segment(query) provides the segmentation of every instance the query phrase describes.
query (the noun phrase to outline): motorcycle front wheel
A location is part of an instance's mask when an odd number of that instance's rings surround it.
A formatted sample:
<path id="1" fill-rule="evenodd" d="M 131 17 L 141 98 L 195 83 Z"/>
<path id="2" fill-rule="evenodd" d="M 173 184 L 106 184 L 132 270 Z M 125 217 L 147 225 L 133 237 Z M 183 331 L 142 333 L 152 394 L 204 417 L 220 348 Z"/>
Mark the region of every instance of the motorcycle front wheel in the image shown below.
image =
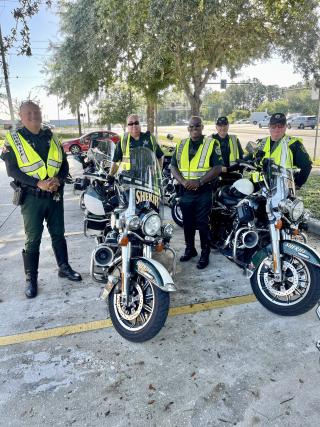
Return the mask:
<path id="1" fill-rule="evenodd" d="M 274 280 L 274 274 L 272 270 L 272 260 L 268 256 L 260 263 L 251 279 L 251 284 L 253 292 L 260 303 L 270 311 L 279 315 L 288 316 L 295 316 L 307 312 L 316 305 L 320 297 L 320 271 L 318 267 L 306 262 L 300 258 L 295 256 L 283 255 L 282 262 L 282 281 L 280 284 Z"/>
<path id="2" fill-rule="evenodd" d="M 178 226 L 183 227 L 183 217 L 182 212 L 179 201 L 178 201 L 175 199 L 172 204 L 171 209 L 171 214 L 174 221 Z"/>
<path id="3" fill-rule="evenodd" d="M 164 324 L 168 315 L 170 298 L 168 293 L 164 292 L 145 278 L 136 273 L 135 277 L 131 279 L 130 293 L 129 298 L 129 303 L 125 305 L 122 298 L 121 293 L 116 293 L 116 287 L 114 287 L 109 296 L 108 303 L 110 315 L 113 325 L 117 331 L 123 338 L 136 343 L 146 341 L 152 339 L 160 331 Z"/>

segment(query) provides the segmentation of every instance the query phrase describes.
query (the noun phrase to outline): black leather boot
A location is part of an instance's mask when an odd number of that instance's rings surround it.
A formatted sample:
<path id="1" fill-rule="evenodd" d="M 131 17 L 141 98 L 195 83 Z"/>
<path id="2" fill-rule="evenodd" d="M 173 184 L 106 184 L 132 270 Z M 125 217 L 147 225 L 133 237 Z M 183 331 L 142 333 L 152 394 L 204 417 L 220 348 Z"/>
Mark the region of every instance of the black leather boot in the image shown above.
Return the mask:
<path id="1" fill-rule="evenodd" d="M 81 281 L 82 279 L 81 275 L 72 269 L 68 262 L 68 257 L 67 246 L 66 241 L 62 241 L 57 245 L 53 246 L 53 250 L 56 258 L 59 269 L 58 274 L 59 277 L 64 277 L 72 281 Z"/>
<path id="2" fill-rule="evenodd" d="M 180 261 L 183 262 L 189 261 L 190 259 L 198 255 L 198 254 L 195 248 L 193 247 L 187 246 L 185 250 L 185 254 L 180 257 Z"/>
<path id="3" fill-rule="evenodd" d="M 207 247 L 203 249 L 202 248 L 201 255 L 197 264 L 197 268 L 199 269 L 203 269 L 208 266 L 209 263 L 210 247 Z"/>
<path id="4" fill-rule="evenodd" d="M 70 265 L 68 263 L 64 263 L 59 266 L 59 270 L 58 275 L 60 277 L 64 277 L 72 281 L 81 281 L 82 279 L 81 275 L 72 269 Z"/>
<path id="5" fill-rule="evenodd" d="M 25 294 L 27 298 L 33 298 L 37 296 L 38 285 L 37 283 L 38 273 L 39 257 L 39 253 L 28 253 L 23 249 L 22 254 L 24 265 L 26 280 L 25 290 Z"/>

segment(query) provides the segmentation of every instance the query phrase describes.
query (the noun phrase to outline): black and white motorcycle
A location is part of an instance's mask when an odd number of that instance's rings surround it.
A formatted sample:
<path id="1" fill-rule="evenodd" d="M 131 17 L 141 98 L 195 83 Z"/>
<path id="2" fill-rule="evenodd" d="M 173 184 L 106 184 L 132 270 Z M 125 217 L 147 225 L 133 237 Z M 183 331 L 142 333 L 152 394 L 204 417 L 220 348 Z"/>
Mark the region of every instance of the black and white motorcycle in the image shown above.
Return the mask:
<path id="1" fill-rule="evenodd" d="M 158 162 L 153 152 L 149 148 L 141 147 L 134 150 L 131 157 L 132 170 L 121 173 L 114 185 L 106 185 L 105 194 L 92 191 L 84 193 L 84 201 L 86 208 L 85 232 L 88 236 L 96 234 L 98 243 L 92 254 L 91 265 L 91 274 L 95 280 L 106 283 L 101 295 L 102 299 L 107 300 L 111 319 L 116 330 L 125 338 L 134 342 L 142 342 L 153 338 L 163 326 L 167 318 L 169 307 L 169 293 L 176 290 L 173 277 L 175 273 L 175 253 L 170 247 L 170 240 L 173 234 L 173 225 L 163 223 L 163 209 L 162 176 Z M 168 263 L 168 270 L 162 263 Z"/>
<path id="2" fill-rule="evenodd" d="M 302 200 L 296 197 L 293 173 L 285 168 L 274 164 L 272 160 L 266 159 L 262 168 L 255 165 L 251 162 L 243 162 L 239 164 L 251 171 L 258 171 L 262 179 L 258 189 L 254 188 L 252 182 L 245 178 L 238 180 L 231 186 L 224 186 L 216 193 L 210 220 L 213 245 L 232 261 L 239 265 L 250 279 L 253 292 L 261 304 L 271 311 L 280 315 L 289 316 L 299 315 L 308 311 L 317 303 L 320 297 L 320 258 L 318 253 L 306 244 L 306 238 L 304 231 L 307 227 L 309 212 L 305 210 Z"/>

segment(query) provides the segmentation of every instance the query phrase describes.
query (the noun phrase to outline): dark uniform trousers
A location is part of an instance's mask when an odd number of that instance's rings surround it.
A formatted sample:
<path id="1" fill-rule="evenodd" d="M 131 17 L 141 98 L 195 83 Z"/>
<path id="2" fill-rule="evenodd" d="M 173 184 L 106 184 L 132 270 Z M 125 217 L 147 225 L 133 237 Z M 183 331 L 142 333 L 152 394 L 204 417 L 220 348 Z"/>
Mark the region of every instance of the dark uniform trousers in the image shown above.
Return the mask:
<path id="1" fill-rule="evenodd" d="M 45 219 L 52 241 L 52 245 L 57 261 L 58 265 L 68 262 L 68 258 L 66 241 L 64 235 L 65 230 L 64 225 L 64 213 L 63 198 L 61 194 L 59 201 L 53 200 L 52 196 L 48 197 L 39 197 L 32 194 L 26 194 L 24 201 L 21 207 L 21 211 L 23 216 L 24 226 L 26 236 L 25 251 L 29 254 L 35 254 L 39 253 L 42 234 L 44 227 L 43 223 Z"/>
<path id="2" fill-rule="evenodd" d="M 199 192 L 195 191 L 185 191 L 180 199 L 180 205 L 183 217 L 183 224 L 186 246 L 186 247 L 193 248 L 194 244 L 196 229 L 200 230 L 199 231 L 201 245 L 201 249 L 204 250 L 208 249 L 210 245 L 210 240 L 209 217 L 212 205 L 212 193 L 211 187 L 206 191 Z"/>

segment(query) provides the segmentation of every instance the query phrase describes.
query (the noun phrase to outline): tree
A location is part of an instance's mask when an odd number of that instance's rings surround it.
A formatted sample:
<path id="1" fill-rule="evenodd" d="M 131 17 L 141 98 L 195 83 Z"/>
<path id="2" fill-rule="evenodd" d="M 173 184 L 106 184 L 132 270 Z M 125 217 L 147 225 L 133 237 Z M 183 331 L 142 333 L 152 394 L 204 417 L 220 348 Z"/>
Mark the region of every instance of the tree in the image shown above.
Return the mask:
<path id="1" fill-rule="evenodd" d="M 20 37 L 19 44 L 17 48 L 18 53 L 23 54 L 21 55 L 31 56 L 32 52 L 30 42 L 30 32 L 28 24 L 28 20 L 38 13 L 40 5 L 44 4 L 49 7 L 51 6 L 52 2 L 51 0 L 17 0 L 18 6 L 13 8 L 12 14 L 15 21 L 15 25 L 11 29 L 9 35 L 3 37 L 4 43 L 4 47 L 5 51 L 12 47 L 17 40 L 19 35 Z"/>
<path id="2" fill-rule="evenodd" d="M 116 84 L 112 87 L 110 87 L 104 99 L 99 102 L 98 109 L 94 112 L 99 115 L 99 123 L 102 125 L 108 124 L 106 125 L 121 123 L 124 130 L 126 125 L 126 119 L 128 115 L 137 111 L 139 107 L 139 100 L 137 94 L 125 85 Z"/>
<path id="3" fill-rule="evenodd" d="M 193 114 L 199 113 L 201 104 L 201 94 L 207 82 L 220 70 L 224 68 L 233 76 L 236 70 L 256 59 L 267 58 L 278 49 L 282 55 L 308 33 L 315 37 L 319 28 L 316 9 L 318 5 L 318 0 L 284 0 L 280 2 L 276 2 L 269 0 L 237 0 L 203 1 L 186 0 L 180 3 L 174 0 L 158 1 L 150 1 L 151 14 L 150 19 L 154 28 L 153 32 L 161 37 L 161 46 L 171 53 L 176 64 L 175 72 L 179 86 L 184 90 L 189 100 Z M 306 46 L 306 52 L 311 52 L 311 46 Z M 154 53 L 160 56 L 163 49 Z"/>

